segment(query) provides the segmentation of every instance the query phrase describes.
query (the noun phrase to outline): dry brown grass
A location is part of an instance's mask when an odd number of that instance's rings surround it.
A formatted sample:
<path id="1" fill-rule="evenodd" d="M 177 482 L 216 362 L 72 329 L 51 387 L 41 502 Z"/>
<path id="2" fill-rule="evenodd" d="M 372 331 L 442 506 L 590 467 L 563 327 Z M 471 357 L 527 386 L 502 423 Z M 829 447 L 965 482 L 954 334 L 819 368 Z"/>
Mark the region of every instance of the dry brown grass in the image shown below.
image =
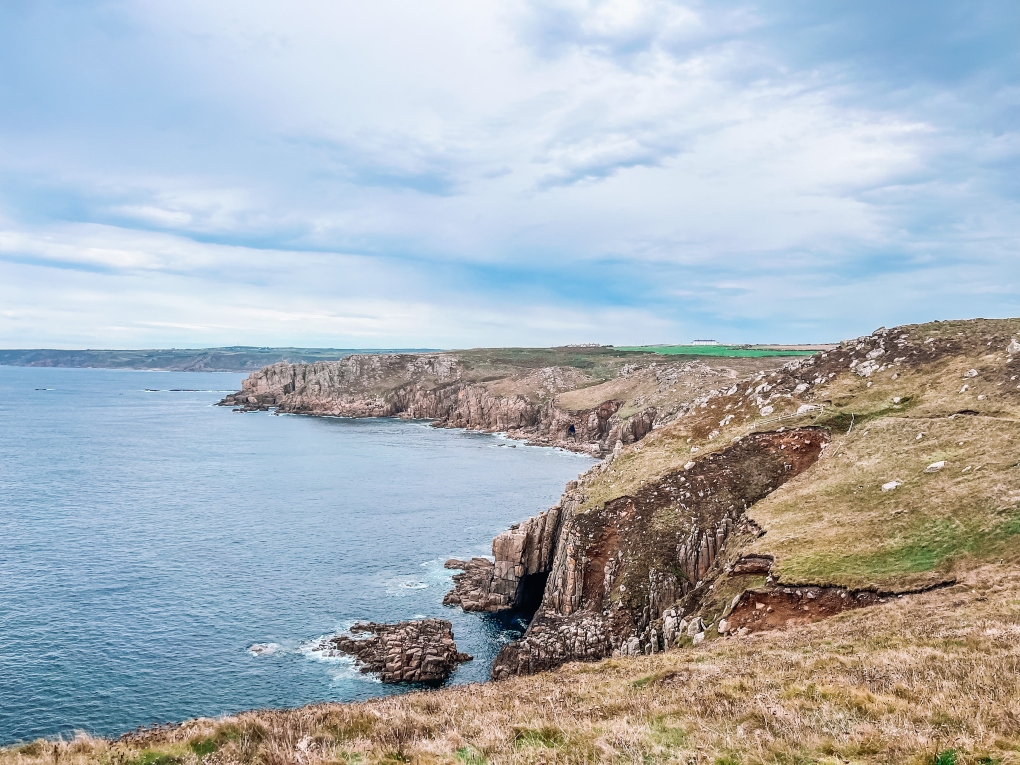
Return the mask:
<path id="1" fill-rule="evenodd" d="M 616 762 L 621 763 L 932 763 L 937 754 L 954 749 L 957 763 L 1020 763 L 1020 574 L 1014 568 L 988 566 L 967 574 L 967 585 L 898 599 L 801 628 L 741 638 L 716 639 L 699 646 L 650 657 L 568 665 L 559 671 L 493 684 L 460 687 L 347 705 L 331 704 L 277 712 L 253 712 L 218 720 L 202 720 L 113 742 L 85 738 L 57 745 L 58 764 L 148 765 L 253 763 L 314 765 L 339 762 L 546 763 Z M 0 750 L 0 765 L 54 765 L 52 742 Z"/>
<path id="2" fill-rule="evenodd" d="M 696 360 L 680 357 L 653 357 L 654 368 L 649 368 L 593 386 L 562 393 L 555 399 L 558 406 L 569 411 L 580 411 L 593 408 L 607 400 L 618 400 L 623 402 L 618 415 L 627 417 L 654 406 L 662 416 L 667 416 L 713 390 L 728 388 L 738 379 L 759 371 L 777 368 L 789 359 L 778 357 L 740 359 L 706 357 Z"/>
<path id="3" fill-rule="evenodd" d="M 556 405 L 563 409 L 576 412 L 594 408 L 606 401 L 615 399 L 630 402 L 638 398 L 654 397 L 658 387 L 654 374 L 648 370 L 642 370 L 636 374 L 612 380 L 586 388 L 580 388 L 559 394 L 556 399 Z"/>

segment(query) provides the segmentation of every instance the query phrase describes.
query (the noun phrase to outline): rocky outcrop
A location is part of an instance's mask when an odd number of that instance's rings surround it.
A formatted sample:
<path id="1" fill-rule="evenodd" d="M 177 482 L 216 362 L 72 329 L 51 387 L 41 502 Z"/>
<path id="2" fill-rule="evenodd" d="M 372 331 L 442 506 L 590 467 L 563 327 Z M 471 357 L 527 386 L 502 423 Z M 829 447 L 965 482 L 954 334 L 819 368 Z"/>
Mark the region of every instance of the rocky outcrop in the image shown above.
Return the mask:
<path id="1" fill-rule="evenodd" d="M 456 358 L 445 354 L 381 354 L 377 355 L 352 355 L 338 361 L 307 364 L 276 363 L 252 374 L 242 382 L 242 390 L 223 399 L 221 405 L 253 409 L 276 407 L 278 411 L 354 417 L 381 417 L 406 413 L 410 417 L 431 418 L 448 407 L 451 399 L 457 396 L 462 369 Z"/>
<path id="2" fill-rule="evenodd" d="M 242 382 L 242 391 L 226 396 L 219 404 L 249 411 L 275 408 L 278 412 L 351 417 L 397 417 L 432 420 L 437 426 L 507 433 L 543 445 L 550 445 L 600 455 L 612 450 L 617 442 L 628 444 L 641 439 L 651 431 L 657 417 L 655 407 L 648 407 L 627 418 L 619 415 L 623 400 L 610 400 L 576 412 L 557 407 L 554 394 L 580 386 L 588 379 L 579 370 L 548 367 L 519 376 L 497 377 L 496 382 L 478 381 L 455 355 L 441 354 L 400 354 L 352 355 L 338 361 L 307 364 L 275 364 L 252 374 Z"/>
<path id="3" fill-rule="evenodd" d="M 773 556 L 760 554 L 751 554 L 740 557 L 733 565 L 730 572 L 733 575 L 766 575 L 770 572 L 774 562 Z"/>
<path id="4" fill-rule="evenodd" d="M 541 604 L 522 640 L 503 647 L 491 671 L 495 679 L 549 669 L 567 661 L 601 659 L 615 651 L 626 652 L 635 637 L 640 650 L 659 648 L 661 636 L 653 633 L 665 612 L 703 586 L 712 573 L 720 571 L 728 540 L 742 522 L 745 510 L 815 462 L 829 437 L 825 429 L 803 428 L 780 432 L 754 433 L 684 469 L 670 473 L 631 496 L 620 497 L 600 508 L 579 512 L 583 496 L 568 492 L 558 509 L 559 531 Z"/>
<path id="5" fill-rule="evenodd" d="M 547 574 L 551 568 L 556 541 L 560 531 L 561 506 L 557 506 L 510 528 L 494 538 L 492 546 L 494 561 L 483 558 L 474 558 L 469 561 L 447 560 L 446 568 L 463 570 L 461 574 L 453 575 L 454 588 L 444 599 L 444 605 L 459 605 L 466 611 L 495 612 L 506 610 L 533 611 L 541 598 Z"/>
<path id="6" fill-rule="evenodd" d="M 450 622 L 442 619 L 424 619 L 393 624 L 359 623 L 350 628 L 351 635 L 341 635 L 325 639 L 319 649 L 331 654 L 353 655 L 364 673 L 378 673 L 383 683 L 439 683 L 447 679 L 459 663 L 472 660 L 471 656 L 457 651 Z"/>

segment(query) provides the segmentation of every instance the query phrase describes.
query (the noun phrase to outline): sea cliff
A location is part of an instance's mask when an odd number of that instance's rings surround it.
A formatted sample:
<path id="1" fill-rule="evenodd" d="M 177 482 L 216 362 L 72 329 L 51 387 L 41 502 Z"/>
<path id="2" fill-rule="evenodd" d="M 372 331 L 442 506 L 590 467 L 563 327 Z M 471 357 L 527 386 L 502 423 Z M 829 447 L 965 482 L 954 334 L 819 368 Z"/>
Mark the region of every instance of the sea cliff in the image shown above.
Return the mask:
<path id="1" fill-rule="evenodd" d="M 243 381 L 242 390 L 226 397 L 219 403 L 245 411 L 273 409 L 281 413 L 352 417 L 396 417 L 431 420 L 436 426 L 508 433 L 512 437 L 601 456 L 622 445 L 642 440 L 657 424 L 674 419 L 696 398 L 748 370 L 778 366 L 778 359 L 725 359 L 715 365 L 691 360 L 671 361 L 645 353 L 627 353 L 601 349 L 548 355 L 495 358 L 477 352 L 353 355 L 338 361 L 304 364 L 276 363 L 252 374 Z"/>
<path id="2" fill-rule="evenodd" d="M 823 353 L 736 381 L 728 390 L 712 391 L 647 440 L 614 452 L 569 486 L 558 505 L 494 538 L 493 560 L 449 561 L 448 566 L 462 569 L 446 602 L 481 612 L 520 609 L 535 613 L 523 638 L 502 648 L 491 671 L 495 680 L 549 669 L 571 661 L 653 653 L 740 629 L 743 633 L 818 618 L 880 601 L 876 593 L 903 594 L 951 585 L 956 577 L 934 566 L 923 574 L 906 563 L 883 576 L 834 576 L 819 562 L 818 541 L 804 539 L 796 550 L 770 542 L 764 525 L 755 520 L 757 508 L 783 495 L 780 489 L 816 465 L 836 438 L 835 457 L 845 454 L 847 438 L 874 438 L 871 432 L 895 429 L 909 417 L 925 417 L 917 427 L 932 430 L 942 418 L 976 417 L 1020 405 L 1016 369 L 1020 356 L 1013 323 L 963 323 L 955 333 L 938 326 L 883 329 Z M 791 562 L 810 560 L 820 572 L 806 576 Z M 899 489 L 902 480 L 883 481 L 881 495 Z M 938 474 L 946 463 L 935 459 L 924 471 Z M 970 392 L 981 381 L 989 393 Z M 852 428 L 878 420 L 855 435 Z M 765 603 L 763 614 L 747 603 Z"/>

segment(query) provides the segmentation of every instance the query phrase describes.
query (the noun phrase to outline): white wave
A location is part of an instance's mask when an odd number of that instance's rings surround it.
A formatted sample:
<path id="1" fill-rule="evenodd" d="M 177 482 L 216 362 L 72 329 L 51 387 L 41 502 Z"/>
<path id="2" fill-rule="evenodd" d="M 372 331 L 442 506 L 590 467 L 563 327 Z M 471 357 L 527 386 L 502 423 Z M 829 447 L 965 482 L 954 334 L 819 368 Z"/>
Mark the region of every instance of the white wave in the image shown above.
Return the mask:
<path id="1" fill-rule="evenodd" d="M 381 581 L 381 584 L 387 594 L 393 596 L 403 596 L 408 595 L 416 591 L 425 590 L 439 582 L 432 576 L 428 575 L 432 572 L 426 572 L 426 576 L 417 575 L 413 576 L 403 575 L 389 578 Z"/>
<path id="2" fill-rule="evenodd" d="M 248 647 L 247 652 L 254 656 L 266 656 L 275 654 L 280 652 L 283 648 L 280 644 L 273 642 L 269 642 L 267 643 L 256 643 Z"/>
<path id="3" fill-rule="evenodd" d="M 370 683 L 380 683 L 381 679 L 375 674 L 361 672 L 354 658 L 338 651 L 330 645 L 330 639 L 342 634 L 346 634 L 355 622 L 350 622 L 346 627 L 337 631 L 303 643 L 298 647 L 298 651 L 308 659 L 328 665 L 331 679 L 334 684 L 354 680 Z"/>

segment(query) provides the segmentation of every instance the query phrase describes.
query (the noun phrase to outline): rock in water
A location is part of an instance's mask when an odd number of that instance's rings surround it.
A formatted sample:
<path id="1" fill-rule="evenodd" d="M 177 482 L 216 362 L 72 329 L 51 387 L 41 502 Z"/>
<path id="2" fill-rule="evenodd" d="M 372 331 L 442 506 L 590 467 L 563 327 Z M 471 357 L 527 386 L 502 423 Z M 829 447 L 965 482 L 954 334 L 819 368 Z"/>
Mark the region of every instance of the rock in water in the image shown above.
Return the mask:
<path id="1" fill-rule="evenodd" d="M 556 506 L 531 518 L 494 537 L 492 548 L 494 561 L 477 557 L 467 561 L 452 559 L 445 562 L 446 569 L 457 569 L 463 572 L 453 576 L 454 589 L 445 596 L 443 605 L 459 605 L 466 611 L 495 612 L 523 608 L 530 597 L 542 594 L 528 591 L 528 582 L 544 587 L 544 576 L 535 579 L 531 575 L 547 573 L 551 567 L 556 537 L 559 533 L 562 507 Z"/>
<path id="2" fill-rule="evenodd" d="M 433 618 L 391 624 L 357 623 L 350 630 L 351 635 L 342 635 L 327 639 L 322 646 L 354 657 L 361 666 L 361 671 L 378 673 L 384 683 L 438 683 L 446 680 L 459 663 L 473 660 L 470 655 L 458 652 L 453 635 L 451 621 Z"/>

